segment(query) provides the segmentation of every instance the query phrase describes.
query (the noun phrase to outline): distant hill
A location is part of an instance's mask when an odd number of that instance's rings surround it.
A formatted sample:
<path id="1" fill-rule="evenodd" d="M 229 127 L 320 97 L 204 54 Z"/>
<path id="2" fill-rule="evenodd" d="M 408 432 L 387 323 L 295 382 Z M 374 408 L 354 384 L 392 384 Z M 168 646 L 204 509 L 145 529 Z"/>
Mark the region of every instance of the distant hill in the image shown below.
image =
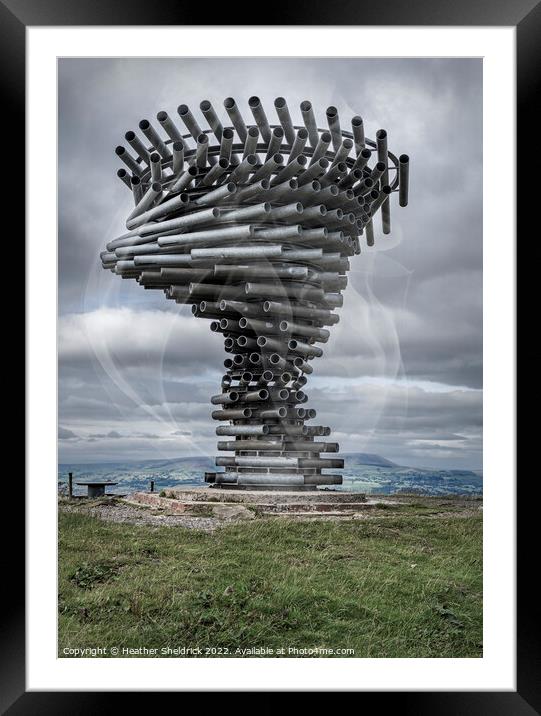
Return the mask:
<path id="1" fill-rule="evenodd" d="M 341 453 L 345 460 L 347 465 L 361 465 L 387 467 L 398 467 L 395 463 L 377 454 L 363 453 Z"/>
<path id="2" fill-rule="evenodd" d="M 91 466 L 100 466 L 112 468 L 139 470 L 152 470 L 173 469 L 177 466 L 184 469 L 210 469 L 215 468 L 214 457 L 208 456 L 190 456 L 188 457 L 178 457 L 166 459 L 143 460 L 135 461 L 131 460 L 74 464 L 75 463 L 60 463 L 59 468 L 69 468 L 81 467 L 87 469 Z M 377 454 L 363 453 L 342 453 L 348 465 L 367 465 L 385 467 L 399 467 L 395 463 Z"/>
<path id="3" fill-rule="evenodd" d="M 214 457 L 206 456 L 191 456 L 187 457 L 180 457 L 165 459 L 140 460 L 107 461 L 88 463 L 63 463 L 59 464 L 59 469 L 74 469 L 79 468 L 86 470 L 96 467 L 113 470 L 114 469 L 122 471 L 136 471 L 171 470 L 177 467 L 185 470 L 196 469 L 201 469 L 208 470 L 215 467 Z"/>
<path id="4" fill-rule="evenodd" d="M 343 485 L 340 489 L 362 491 L 371 494 L 415 493 L 431 495 L 460 494 L 482 494 L 483 488 L 482 471 L 424 468 L 400 466 L 377 454 L 363 453 L 344 453 Z M 119 483 L 109 491 L 122 493 L 149 488 L 150 480 L 154 480 L 156 488 L 203 485 L 204 472 L 215 470 L 215 457 L 203 456 L 189 456 L 169 459 L 78 464 L 60 464 L 58 474 L 59 482 L 65 486 L 68 472 L 72 471 L 76 479 L 114 480 Z"/>

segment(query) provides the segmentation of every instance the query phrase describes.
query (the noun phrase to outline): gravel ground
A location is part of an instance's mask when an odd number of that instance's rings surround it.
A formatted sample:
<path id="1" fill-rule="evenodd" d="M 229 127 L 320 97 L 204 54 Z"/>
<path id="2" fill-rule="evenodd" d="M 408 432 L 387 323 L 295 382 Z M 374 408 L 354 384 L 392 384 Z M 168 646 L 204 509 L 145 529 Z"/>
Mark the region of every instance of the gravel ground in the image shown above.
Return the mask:
<path id="1" fill-rule="evenodd" d="M 125 502 L 113 497 L 93 500 L 76 500 L 72 503 L 61 497 L 59 503 L 59 509 L 68 512 L 74 512 L 93 515 L 103 520 L 119 523 L 175 527 L 182 527 L 210 532 L 239 518 L 235 513 L 225 518 L 176 513 L 161 509 L 156 509 L 143 505 L 139 506 Z M 421 511 L 418 516 L 456 518 L 466 518 L 482 510 L 482 501 L 465 498 L 426 498 L 418 501 L 427 503 L 435 510 L 425 516 Z M 386 514 L 376 508 L 376 514 L 371 510 L 352 513 L 347 512 L 341 513 L 285 513 L 274 512 L 264 513 L 264 517 L 287 517 L 298 520 L 309 519 L 320 519 L 324 520 L 393 518 L 397 515 L 392 509 Z M 368 499 L 366 503 L 377 502 L 388 505 L 412 502 L 413 496 L 395 496 L 391 499 L 377 500 Z M 436 509 L 439 507 L 443 508 L 441 512 Z M 198 503 L 197 498 L 193 502 Z"/>
<path id="2" fill-rule="evenodd" d="M 118 523 L 139 524 L 159 526 L 180 527 L 209 531 L 213 531 L 224 522 L 213 517 L 198 517 L 176 514 L 161 513 L 145 508 L 136 507 L 123 503 L 114 501 L 109 503 L 101 502 L 92 504 L 88 502 L 84 505 L 72 505 L 61 502 L 60 509 L 67 512 L 75 512 L 92 515 L 104 520 Z"/>

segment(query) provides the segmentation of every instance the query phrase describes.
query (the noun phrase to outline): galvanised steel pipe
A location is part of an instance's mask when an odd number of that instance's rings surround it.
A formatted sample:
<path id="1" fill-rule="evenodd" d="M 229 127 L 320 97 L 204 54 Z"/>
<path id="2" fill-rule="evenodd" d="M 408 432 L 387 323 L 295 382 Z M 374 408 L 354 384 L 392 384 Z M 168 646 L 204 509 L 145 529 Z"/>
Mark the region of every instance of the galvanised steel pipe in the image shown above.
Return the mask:
<path id="1" fill-rule="evenodd" d="M 284 161 L 283 156 L 280 154 L 275 153 L 267 159 L 263 165 L 254 173 L 252 180 L 256 182 L 267 178 L 277 171 Z"/>
<path id="2" fill-rule="evenodd" d="M 245 349 L 250 352 L 254 350 L 258 347 L 257 341 L 253 338 L 248 337 L 244 335 L 238 336 L 237 342 L 238 348 Z"/>
<path id="3" fill-rule="evenodd" d="M 293 359 L 293 364 L 300 372 L 310 374 L 313 372 L 313 367 L 303 358 L 299 356 Z"/>
<path id="4" fill-rule="evenodd" d="M 370 177 L 367 177 L 359 184 L 353 189 L 353 192 L 356 197 L 361 196 L 369 193 L 376 183 Z"/>
<path id="5" fill-rule="evenodd" d="M 256 265 L 242 267 L 238 266 L 230 265 L 215 266 L 214 273 L 216 278 L 232 281 L 236 281 L 261 277 L 274 279 L 283 278 L 288 278 L 296 280 L 304 280 L 308 278 L 308 268 L 300 266 L 282 267 L 277 267 L 273 265 L 267 266 L 262 266 Z"/>
<path id="6" fill-rule="evenodd" d="M 212 258 L 218 261 L 226 259 L 245 260 L 257 259 L 259 260 L 263 258 L 270 260 L 282 257 L 284 248 L 280 245 L 262 245 L 260 246 L 249 246 L 235 247 L 237 246 L 221 247 L 198 248 L 190 250 L 192 259 Z"/>
<path id="7" fill-rule="evenodd" d="M 345 161 L 348 157 L 354 144 L 352 140 L 348 138 L 344 138 L 340 146 L 336 152 L 335 156 L 332 163 L 332 166 Z"/>
<path id="8" fill-rule="evenodd" d="M 297 197 L 298 189 L 298 182 L 295 178 L 280 182 L 280 174 L 286 170 L 285 166 L 271 181 L 267 180 L 261 180 L 268 183 L 268 188 L 264 195 L 265 199 L 277 204 L 289 203 Z M 275 185 L 271 187 L 271 182 L 278 181 Z M 302 171 L 302 166 L 301 168 L 296 173 Z M 300 164 L 303 164 L 302 159 Z"/>
<path id="9" fill-rule="evenodd" d="M 221 211 L 216 207 L 205 209 L 182 215 L 175 218 L 157 223 L 148 223 L 138 227 L 137 231 L 141 237 L 150 236 L 163 236 L 169 231 L 175 231 L 207 223 L 211 223 L 221 216 Z"/>
<path id="10" fill-rule="evenodd" d="M 290 224 L 292 225 L 276 226 L 275 228 L 265 229 L 255 229 L 255 238 L 259 240 L 270 241 L 285 241 L 302 242 L 303 230 L 299 224 Z M 288 252 L 288 256 L 291 260 L 290 252 Z"/>
<path id="11" fill-rule="evenodd" d="M 287 451 L 295 454 L 300 453 L 305 453 L 338 452 L 339 448 L 338 443 L 322 442 L 317 442 L 309 440 L 299 441 L 288 441 L 285 443 L 281 441 L 273 441 L 259 439 L 255 440 L 219 441 L 217 445 L 218 450 L 229 451 L 240 451 L 244 452 L 249 451 L 284 451 L 284 446 L 287 445 Z"/>
<path id="12" fill-rule="evenodd" d="M 198 174 L 198 171 L 196 167 L 192 166 L 182 173 L 170 188 L 172 193 L 181 192 L 188 188 Z"/>
<path id="13" fill-rule="evenodd" d="M 271 333 L 275 332 L 275 324 L 268 320 L 260 320 L 255 318 L 247 317 L 243 316 L 239 321 L 239 327 L 244 330 L 247 329 L 257 333 L 264 332 L 266 333 L 271 332 Z"/>
<path id="14" fill-rule="evenodd" d="M 216 430 L 216 434 L 220 436 L 225 435 L 223 436 L 266 435 L 270 432 L 270 427 L 265 424 L 248 424 L 244 425 L 217 426 Z"/>
<path id="15" fill-rule="evenodd" d="M 299 468 L 299 458 L 295 457 L 271 456 L 257 456 L 253 457 L 241 456 L 240 457 L 226 458 L 220 457 L 216 458 L 216 464 L 219 465 L 237 466 L 254 467 L 288 467 Z"/>
<path id="16" fill-rule="evenodd" d="M 140 177 L 137 175 L 132 175 L 130 182 L 134 200 L 136 206 L 139 203 L 143 195 L 143 186 Z"/>
<path id="17" fill-rule="evenodd" d="M 308 306 L 304 306 L 289 302 L 285 303 L 270 301 L 265 301 L 262 307 L 263 311 L 270 315 L 292 315 L 298 318 L 301 317 L 312 321 L 338 323 L 340 317 L 333 313 L 329 310 L 319 309 Z"/>
<path id="18" fill-rule="evenodd" d="M 216 483 L 220 484 L 235 483 L 239 485 L 266 485 L 273 484 L 273 479 L 278 484 L 282 484 L 286 486 L 316 485 L 337 484 L 341 484 L 342 480 L 342 475 L 328 475 L 308 474 L 303 477 L 303 474 L 277 473 L 227 472 L 216 473 L 214 477 Z"/>
<path id="19" fill-rule="evenodd" d="M 316 226 L 319 224 L 323 223 L 323 217 L 326 217 L 328 213 L 327 208 L 322 203 L 317 205 L 304 208 L 302 219 L 304 225 L 311 226 Z M 310 232 L 303 230 L 303 238 L 309 240 L 310 233 L 315 232 L 318 238 L 322 239 L 325 237 L 321 233 L 321 229 L 326 227 L 319 227 L 318 227 L 310 231 Z"/>
<path id="20" fill-rule="evenodd" d="M 128 130 L 125 134 L 125 138 L 133 149 L 142 161 L 144 161 L 148 166 L 149 162 L 150 152 L 148 151 L 139 138 L 132 130 Z"/>
<path id="21" fill-rule="evenodd" d="M 159 255 L 143 255 L 135 256 L 133 260 L 135 266 L 155 265 L 159 266 L 184 267 L 193 265 L 193 264 L 190 254 L 161 254 Z"/>
<path id="22" fill-rule="evenodd" d="M 321 189 L 317 196 L 317 203 L 322 203 L 329 209 L 335 208 L 346 201 L 345 192 L 341 192 L 337 184 L 332 184 Z M 305 199 L 305 205 L 308 203 Z"/>
<path id="23" fill-rule="evenodd" d="M 374 245 L 373 218 L 381 211 L 384 233 L 391 229 L 386 212 L 392 192 L 397 192 L 400 206 L 408 203 L 409 158 L 388 152 L 386 132 L 378 132 L 375 140 L 365 138 L 363 120 L 357 115 L 351 119 L 351 132 L 341 130 L 337 109 L 328 107 L 325 117 L 329 129 L 319 129 L 311 102 L 301 102 L 300 113 L 304 126 L 294 126 L 285 98 L 277 98 L 274 107 L 280 124 L 270 125 L 259 98 L 251 97 L 249 105 L 258 127 L 247 128 L 233 97 L 223 102 L 232 126 L 223 126 L 208 99 L 200 102 L 199 110 L 211 129 L 204 132 L 187 105 L 180 105 L 179 114 L 190 134 L 183 137 L 167 113 L 159 112 L 156 119 L 169 138 L 165 141 L 145 119 L 139 125 L 150 145 L 150 150 L 131 131 L 125 135 L 136 156 L 119 146 L 115 151 L 131 173 L 121 170 L 117 174 L 132 190 L 136 206 L 127 223 L 128 232 L 108 242 L 106 251 L 100 254 L 103 267 L 124 279 L 134 278 L 145 290 L 163 289 L 165 297 L 181 304 L 191 304 L 193 316 L 209 319 L 209 328 L 224 340 L 226 374 L 221 379 L 221 394 L 211 397 L 213 419 L 224 422 L 215 432 L 233 439 L 218 442 L 218 448 L 234 454 L 217 460 L 226 471 L 205 475 L 213 485 L 316 489 L 318 485 L 340 484 L 341 476 L 322 474 L 322 470 L 343 468 L 343 460 L 321 460 L 320 453 L 338 453 L 338 444 L 316 438 L 330 435 L 330 427 L 306 424 L 317 416 L 315 409 L 302 407 L 309 397 L 303 388 L 322 350 L 315 342 L 327 342 L 331 332 L 325 328 L 340 321 L 334 309 L 342 305 L 351 257 L 360 253 L 361 244 Z M 162 195 L 156 195 L 156 179 L 162 184 Z M 389 179 L 389 162 L 397 172 Z"/>
<path id="24" fill-rule="evenodd" d="M 299 176 L 298 181 L 299 187 L 300 187 L 316 179 L 320 176 L 324 174 L 329 166 L 329 161 L 325 157 L 321 157 Z"/>
<path id="25" fill-rule="evenodd" d="M 234 286 L 227 286 L 211 284 L 207 284 L 189 283 L 189 292 L 191 297 L 195 297 L 199 300 L 230 298 L 236 298 L 240 293 L 241 289 Z"/>
<path id="26" fill-rule="evenodd" d="M 287 164 L 270 182 L 271 187 L 282 183 L 288 181 L 296 176 L 307 164 L 307 159 L 304 155 L 300 154 L 292 161 Z"/>
<path id="27" fill-rule="evenodd" d="M 172 283 L 189 283 L 195 280 L 202 281 L 206 278 L 212 280 L 213 275 L 211 270 L 207 269 L 198 269 L 182 267 L 161 267 L 159 274 L 161 278 Z"/>
<path id="28" fill-rule="evenodd" d="M 337 184 L 339 189 L 344 190 L 348 190 L 358 181 L 362 180 L 364 175 L 362 169 L 355 168 L 351 170 L 348 174 L 341 178 Z M 361 156 L 360 154 L 358 160 Z"/>
<path id="29" fill-rule="evenodd" d="M 331 185 L 337 188 L 335 183 L 343 176 L 347 175 L 347 163 L 340 161 L 342 162 L 334 163 L 333 164 L 330 169 L 321 177 L 319 179 L 322 189 L 328 188 L 330 184 Z"/>
<path id="30" fill-rule="evenodd" d="M 127 150 L 122 145 L 118 145 L 115 150 L 116 155 L 122 160 L 134 175 L 140 176 L 142 173 L 142 168 Z"/>
<path id="31" fill-rule="evenodd" d="M 288 144 L 292 146 L 296 138 L 296 134 L 285 98 L 279 97 L 274 100 L 274 106 L 279 120 L 281 124 Z"/>
<path id="32" fill-rule="evenodd" d="M 162 194 L 162 184 L 156 181 L 151 184 L 148 189 L 137 204 L 128 217 L 127 224 L 133 219 L 144 212 L 151 207 Z"/>
<path id="33" fill-rule="evenodd" d="M 292 298 L 309 301 L 319 301 L 326 300 L 324 292 L 320 289 L 307 286 L 299 288 L 285 284 L 276 284 L 266 283 L 246 282 L 245 287 L 245 293 L 249 296 L 258 296 L 263 297 L 270 296 L 286 298 Z"/>
<path id="34" fill-rule="evenodd" d="M 319 139 L 319 132 L 315 118 L 311 101 L 302 101 L 300 107 L 304 123 L 307 131 L 310 144 L 313 149 L 317 146 Z"/>
<path id="35" fill-rule="evenodd" d="M 243 187 L 237 191 L 237 202 L 242 203 L 246 202 L 252 199 L 257 199 L 266 193 L 270 185 L 269 179 L 264 179 L 256 182 L 253 182 L 249 185 Z"/>
<path id="36" fill-rule="evenodd" d="M 262 335 L 258 337 L 257 342 L 258 346 L 262 349 L 262 352 L 267 352 L 276 351 L 279 356 L 285 355 L 286 350 L 287 342 L 278 340 L 267 335 Z"/>
<path id="37" fill-rule="evenodd" d="M 179 130 L 170 116 L 165 111 L 161 111 L 157 113 L 157 118 L 159 122 L 164 130 L 168 135 L 173 142 L 178 141 L 182 141 L 182 136 Z"/>
<path id="38" fill-rule="evenodd" d="M 289 154 L 289 158 L 288 162 L 292 161 L 296 158 L 302 154 L 305 148 L 308 137 L 308 130 L 304 128 L 299 128 L 296 133 L 295 138 L 293 143 Z"/>
<path id="39" fill-rule="evenodd" d="M 371 247 L 374 246 L 375 241 L 374 240 L 374 234 L 372 221 L 369 221 L 366 226 L 365 229 L 367 246 Z"/>
<path id="40" fill-rule="evenodd" d="M 340 122 L 337 108 L 333 106 L 329 106 L 326 111 L 326 115 L 330 133 L 332 138 L 332 142 L 335 153 L 338 153 L 342 142 L 342 134 L 340 126 Z"/>
<path id="41" fill-rule="evenodd" d="M 371 205 L 371 209 L 373 213 L 377 212 L 377 211 L 390 196 L 392 192 L 392 190 L 390 186 L 387 185 L 382 187 L 381 191 L 377 199 Z"/>
<path id="42" fill-rule="evenodd" d="M 322 349 L 316 346 L 308 344 L 298 340 L 292 339 L 288 342 L 288 349 L 306 358 L 321 357 L 323 353 Z"/>
<path id="43" fill-rule="evenodd" d="M 129 189 L 131 189 L 131 185 L 130 178 L 127 171 L 125 169 L 121 168 L 117 170 L 117 175 Z"/>
<path id="44" fill-rule="evenodd" d="M 350 174 L 356 170 L 362 170 L 367 165 L 371 158 L 372 152 L 368 148 L 364 148 L 359 154 L 352 167 Z"/>
<path id="45" fill-rule="evenodd" d="M 271 138 L 271 130 L 264 110 L 258 96 L 253 96 L 249 98 L 248 103 L 251 110 L 264 142 L 269 143 Z"/>
<path id="46" fill-rule="evenodd" d="M 369 177 L 374 183 L 377 182 L 384 173 L 387 168 L 387 166 L 384 162 L 378 161 L 374 168 L 371 172 Z"/>
<path id="47" fill-rule="evenodd" d="M 177 177 L 183 171 L 184 167 L 184 150 L 185 148 L 183 140 L 177 140 L 172 143 L 173 151 L 173 158 L 172 167 L 174 176 Z"/>
<path id="48" fill-rule="evenodd" d="M 203 133 L 201 128 L 195 119 L 192 113 L 187 105 L 182 104 L 178 106 L 177 111 L 179 115 L 193 139 L 197 142 L 199 136 Z"/>
<path id="49" fill-rule="evenodd" d="M 208 157 L 208 135 L 204 133 L 200 133 L 197 138 L 196 142 L 197 142 L 196 150 L 195 161 L 196 166 L 200 169 L 204 169 L 207 165 Z"/>
<path id="50" fill-rule="evenodd" d="M 268 144 L 267 151 L 265 157 L 266 162 L 272 155 L 280 153 L 281 148 L 284 135 L 284 131 L 282 127 L 274 127 L 271 132 L 271 136 L 270 140 Z"/>
<path id="51" fill-rule="evenodd" d="M 230 391 L 227 393 L 216 395 L 211 397 L 211 404 L 228 404 L 237 402 L 239 399 L 239 393 L 235 391 Z"/>
<path id="52" fill-rule="evenodd" d="M 235 420 L 239 419 L 241 420 L 251 418 L 253 413 L 252 409 L 248 408 L 242 408 L 240 409 L 228 409 L 216 410 L 212 412 L 211 417 L 216 420 Z"/>
<path id="53" fill-rule="evenodd" d="M 223 131 L 223 127 L 211 103 L 207 100 L 203 100 L 200 104 L 200 109 L 213 133 L 218 141 L 220 143 Z"/>
<path id="54" fill-rule="evenodd" d="M 256 155 L 247 155 L 242 161 L 231 173 L 229 179 L 237 184 L 245 182 L 250 174 L 253 173 L 258 163 Z"/>
<path id="55" fill-rule="evenodd" d="M 227 170 L 229 166 L 229 161 L 224 157 L 220 157 L 218 161 L 207 173 L 202 180 L 201 183 L 204 186 L 210 186 L 219 180 Z"/>
<path id="56" fill-rule="evenodd" d="M 229 210 L 226 208 L 222 211 L 221 216 L 223 223 L 253 221 L 265 221 L 270 213 L 272 208 L 270 203 L 266 202 L 256 204 Z"/>
<path id="57" fill-rule="evenodd" d="M 127 257 L 133 257 L 137 255 L 144 255 L 154 253 L 154 254 L 159 253 L 163 250 L 157 243 L 150 243 L 150 244 L 121 247 L 115 249 L 115 253 L 117 257 L 125 259 Z"/>
<path id="58" fill-rule="evenodd" d="M 272 208 L 268 218 L 273 222 L 271 223 L 283 221 L 285 222 L 290 220 L 297 221 L 304 210 L 303 205 L 299 202 L 295 202 L 291 204 L 288 204 Z"/>
<path id="59" fill-rule="evenodd" d="M 238 315 L 242 316 L 249 315 L 261 315 L 257 305 L 239 301 L 231 300 L 221 300 L 217 305 L 218 310 L 229 313 L 238 317 Z"/>
<path id="60" fill-rule="evenodd" d="M 376 132 L 376 137 L 378 161 L 384 164 L 385 168 L 381 176 L 381 185 L 384 187 L 389 184 L 388 160 L 387 134 L 386 130 L 381 129 Z M 387 196 L 385 197 L 381 207 L 382 228 L 384 234 L 389 234 L 391 229 L 390 222 L 390 202 Z"/>
<path id="61" fill-rule="evenodd" d="M 403 153 L 399 158 L 399 205 L 402 207 L 406 207 L 408 203 L 409 179 L 409 156 Z"/>
<path id="62" fill-rule="evenodd" d="M 284 406 L 279 408 L 260 410 L 258 410 L 255 415 L 258 419 L 284 419 L 287 415 L 287 410 Z"/>
<path id="63" fill-rule="evenodd" d="M 310 166 L 316 162 L 323 157 L 324 157 L 331 142 L 332 136 L 330 132 L 323 132 L 320 136 L 309 163 Z"/>
<path id="64" fill-rule="evenodd" d="M 162 178 L 162 163 L 161 156 L 155 152 L 150 155 L 150 160 L 151 180 L 154 182 L 160 182 Z"/>
<path id="65" fill-rule="evenodd" d="M 164 160 L 170 160 L 172 155 L 170 151 L 155 129 L 148 120 L 144 119 L 139 122 L 139 127 L 145 135 L 154 149 L 159 153 Z"/>
<path id="66" fill-rule="evenodd" d="M 330 336 L 330 332 L 325 329 L 307 325 L 303 325 L 289 321 L 284 320 L 279 323 L 279 330 L 285 333 L 297 334 L 297 335 L 310 337 L 322 342 L 327 342 Z"/>
<path id="67" fill-rule="evenodd" d="M 303 202 L 308 206 L 318 203 L 318 196 L 321 189 L 321 184 L 316 180 L 311 181 L 303 186 L 300 186 L 299 178 L 296 180 L 297 192 L 296 190 L 292 197 L 298 201 Z"/>
<path id="68" fill-rule="evenodd" d="M 272 156 L 280 152 L 280 150 L 284 136 L 284 130 L 280 127 L 274 127 L 271 132 L 271 136 L 270 140 L 268 144 L 267 151 L 265 157 L 265 162 Z"/>
<path id="69" fill-rule="evenodd" d="M 248 128 L 246 138 L 244 145 L 243 154 L 243 159 L 251 155 L 255 155 L 257 151 L 257 147 L 259 136 L 259 128 L 252 126 Z"/>
<path id="70" fill-rule="evenodd" d="M 352 117 L 351 123 L 356 156 L 358 156 L 365 147 L 365 142 L 364 125 L 363 120 L 359 115 Z"/>
<path id="71" fill-rule="evenodd" d="M 238 136 L 242 143 L 246 140 L 247 132 L 246 125 L 238 109 L 235 100 L 230 97 L 224 100 L 224 106 L 238 135 Z"/>
<path id="72" fill-rule="evenodd" d="M 221 203 L 225 200 L 230 200 L 237 190 L 237 185 L 231 181 L 230 181 L 209 192 L 201 196 L 194 200 L 194 204 L 200 206 L 211 205 L 217 203 Z M 219 219 L 219 216 L 214 217 Z"/>
<path id="73" fill-rule="evenodd" d="M 221 139 L 219 152 L 219 156 L 224 158 L 228 161 L 231 161 L 234 133 L 231 128 L 228 127 L 222 130 L 222 135 Z"/>

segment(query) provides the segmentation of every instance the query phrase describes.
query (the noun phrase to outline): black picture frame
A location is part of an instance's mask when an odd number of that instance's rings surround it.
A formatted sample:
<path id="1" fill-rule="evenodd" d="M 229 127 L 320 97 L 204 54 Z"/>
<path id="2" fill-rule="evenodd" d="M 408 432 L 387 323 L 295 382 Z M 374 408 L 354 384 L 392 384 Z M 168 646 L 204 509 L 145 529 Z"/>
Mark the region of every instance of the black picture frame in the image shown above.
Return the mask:
<path id="1" fill-rule="evenodd" d="M 242 5 L 217 4 L 208 15 L 214 25 L 238 25 L 240 17 L 248 17 L 250 25 L 316 25 L 353 26 L 357 25 L 516 26 L 517 52 L 517 171 L 519 190 L 517 194 L 517 225 L 528 248 L 528 261 L 521 253 L 523 275 L 518 298 L 519 325 L 525 324 L 536 297 L 535 252 L 539 253 L 537 236 L 526 236 L 527 225 L 536 205 L 535 182 L 526 180 L 535 164 L 536 153 L 532 151 L 532 139 L 538 138 L 541 53 L 541 4 L 535 0 L 475 0 L 455 0 L 451 3 L 444 0 L 387 0 L 386 4 L 376 3 L 310 3 L 300 0 L 265 13 L 265 6 L 254 12 L 253 3 L 243 16 Z M 27 26 L 120 25 L 201 25 L 198 6 L 172 0 L 155 3 L 132 0 L 0 0 L 0 73 L 5 117 L 8 122 L 3 137 L 12 142 L 15 128 L 24 127 L 25 99 L 25 30 Z M 364 693 L 360 696 L 364 709 L 376 698 L 378 706 L 408 714 L 510 714 L 514 716 L 541 713 L 541 656 L 536 627 L 538 623 L 537 589 L 529 587 L 529 574 L 536 571 L 530 546 L 536 543 L 536 520 L 528 512 L 537 500 L 528 500 L 528 487 L 523 483 L 518 495 L 518 535 L 517 692 L 398 693 L 394 692 Z M 2 650 L 0 654 L 0 710 L 12 716 L 35 714 L 85 714 L 108 713 L 126 707 L 126 692 L 25 692 L 24 551 L 24 500 L 17 484 L 17 500 L 10 501 L 9 511 L 15 519 L 3 544 L 2 566 L 7 603 L 2 612 Z M 205 709 L 215 705 L 222 710 L 237 699 L 236 695 L 205 693 Z M 17 174 L 17 186 L 24 187 L 23 132 L 19 130 L 18 162 L 10 168 Z M 259 712 L 273 710 L 279 694 L 253 694 Z M 523 425 L 520 446 L 529 451 L 534 444 L 535 420 Z M 17 206 L 19 217 L 24 213 L 24 194 L 20 191 L 9 200 Z M 538 356 L 530 340 L 523 361 L 531 366 Z M 12 329 L 23 344 L 22 321 L 12 317 Z M 22 412 L 24 403 L 19 394 L 16 409 L 11 411 L 12 421 L 20 425 L 18 411 Z M 140 709 L 155 695 L 139 692 L 136 697 Z M 535 404 L 535 385 L 528 379 L 528 399 Z M 509 137 L 502 139 L 502 151 L 509 145 Z M 323 693 L 317 697 L 323 707 L 327 697 Z M 520 476 L 525 482 L 531 476 L 526 473 Z"/>

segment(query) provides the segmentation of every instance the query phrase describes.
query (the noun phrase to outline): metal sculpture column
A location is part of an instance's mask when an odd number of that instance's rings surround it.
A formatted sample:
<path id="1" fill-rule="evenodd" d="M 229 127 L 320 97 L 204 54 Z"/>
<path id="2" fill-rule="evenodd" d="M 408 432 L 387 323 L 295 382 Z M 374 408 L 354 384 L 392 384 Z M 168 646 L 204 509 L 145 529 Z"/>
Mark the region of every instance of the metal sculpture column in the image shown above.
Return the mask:
<path id="1" fill-rule="evenodd" d="M 178 115 L 187 132 L 163 110 L 156 115 L 163 134 L 146 119 L 138 123 L 143 137 L 130 130 L 124 135 L 132 150 L 120 145 L 115 151 L 126 167 L 117 174 L 133 193 L 135 206 L 126 221 L 127 233 L 111 241 L 101 255 L 103 267 L 124 278 L 134 278 L 143 288 L 162 290 L 167 298 L 192 307 L 193 316 L 209 319 L 211 331 L 222 334 L 227 357 L 220 392 L 212 397 L 212 419 L 220 421 L 218 449 L 233 456 L 216 457 L 216 465 L 225 470 L 206 474 L 205 480 L 218 486 L 312 489 L 319 485 L 342 484 L 341 474 L 323 472 L 343 468 L 343 459 L 321 455 L 338 451 L 338 443 L 322 440 L 332 432 L 329 427 L 309 424 L 316 416 L 316 410 L 304 406 L 308 398 L 303 386 L 330 335 L 330 328 L 340 320 L 334 309 L 341 306 L 351 257 L 361 252 L 361 236 L 369 246 L 374 244 L 373 219 L 380 212 L 383 234 L 391 232 L 390 196 L 397 191 L 400 206 L 408 205 L 408 155 L 395 156 L 387 149 L 387 132 L 378 130 L 375 141 L 365 138 L 362 117 L 351 118 L 351 130 L 343 130 L 336 107 L 326 108 L 327 129 L 319 129 L 311 103 L 304 100 L 299 107 L 304 126 L 294 126 L 285 99 L 277 98 L 273 104 L 279 123 L 271 125 L 258 97 L 251 97 L 248 103 L 253 119 L 246 122 L 232 97 L 223 101 L 231 126 L 224 126 L 209 101 L 202 101 L 199 108 L 210 129 L 203 130 L 187 105 L 178 106 Z"/>

